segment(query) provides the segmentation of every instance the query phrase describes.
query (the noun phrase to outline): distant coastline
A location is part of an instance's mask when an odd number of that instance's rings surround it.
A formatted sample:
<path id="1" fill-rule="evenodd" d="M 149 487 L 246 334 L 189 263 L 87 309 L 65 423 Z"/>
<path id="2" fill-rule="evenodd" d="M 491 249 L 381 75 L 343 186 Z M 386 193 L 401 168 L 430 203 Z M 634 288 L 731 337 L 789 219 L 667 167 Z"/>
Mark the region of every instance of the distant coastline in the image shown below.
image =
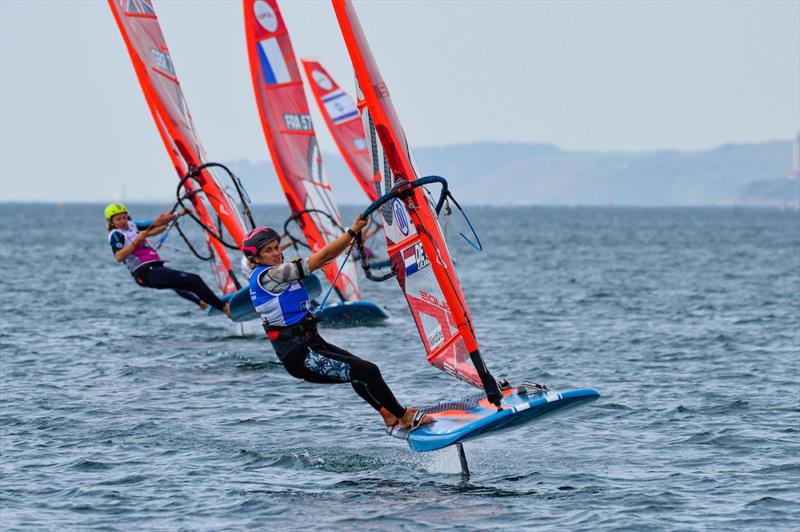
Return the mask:
<path id="1" fill-rule="evenodd" d="M 634 153 L 628 152 L 589 152 L 569 151 L 547 144 L 485 142 L 435 147 L 418 147 L 413 152 L 423 175 L 435 174 L 446 177 L 456 198 L 465 205 L 514 206 L 665 207 L 770 207 L 800 209 L 800 172 L 795 169 L 799 140 L 743 144 L 728 144 L 707 150 L 689 152 L 673 150 Z M 224 161 L 241 179 L 255 205 L 283 205 L 285 201 L 271 162 L 266 159 L 255 163 L 244 160 Z M 325 153 L 322 158 L 339 205 L 366 205 L 366 197 L 338 154 Z M 145 196 L 111 198 L 125 202 L 143 204 L 168 202 L 171 198 L 149 198 Z M 40 203 L 52 205 L 60 202 L 10 201 L 0 197 L 0 203 Z M 70 201 L 69 204 L 95 204 L 103 201 Z"/>
<path id="2" fill-rule="evenodd" d="M 788 177 L 793 164 L 793 141 L 772 141 L 752 144 L 728 144 L 709 150 L 689 152 L 670 150 L 641 153 L 602 153 L 566 151 L 550 144 L 480 143 L 414 149 L 420 172 L 445 176 L 459 202 L 464 204 L 578 206 L 751 206 L 800 207 L 800 176 Z M 244 161 L 233 161 L 229 164 L 242 179 L 251 195 L 258 202 L 271 197 L 283 198 L 270 162 L 254 164 Z M 325 165 L 337 199 L 342 204 L 362 204 L 364 196 L 338 155 L 323 154 Z"/>

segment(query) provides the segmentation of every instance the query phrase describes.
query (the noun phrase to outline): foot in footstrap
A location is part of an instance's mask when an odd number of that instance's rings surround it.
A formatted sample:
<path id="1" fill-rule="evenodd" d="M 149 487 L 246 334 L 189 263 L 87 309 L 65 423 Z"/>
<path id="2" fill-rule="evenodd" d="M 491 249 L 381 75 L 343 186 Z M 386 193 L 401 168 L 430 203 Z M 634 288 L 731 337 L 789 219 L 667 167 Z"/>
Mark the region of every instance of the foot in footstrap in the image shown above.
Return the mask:
<path id="1" fill-rule="evenodd" d="M 415 408 L 409 408 L 406 415 L 400 420 L 403 430 L 409 433 L 424 425 L 433 423 L 436 420 L 431 416 Z M 411 414 L 411 419 L 403 423 L 403 420 L 408 418 L 408 414 Z"/>

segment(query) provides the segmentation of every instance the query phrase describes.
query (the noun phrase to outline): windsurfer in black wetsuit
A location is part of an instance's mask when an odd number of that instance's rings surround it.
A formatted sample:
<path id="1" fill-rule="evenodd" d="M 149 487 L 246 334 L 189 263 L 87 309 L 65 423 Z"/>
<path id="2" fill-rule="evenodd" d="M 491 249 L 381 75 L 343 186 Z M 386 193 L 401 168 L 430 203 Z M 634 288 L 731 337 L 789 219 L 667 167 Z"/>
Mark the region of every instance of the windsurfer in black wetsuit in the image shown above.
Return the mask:
<path id="1" fill-rule="evenodd" d="M 255 309 L 261 316 L 268 338 L 289 375 L 313 383 L 350 383 L 355 391 L 382 416 L 389 435 L 399 426 L 405 430 L 412 430 L 435 420 L 415 408 L 406 408 L 399 403 L 383 378 L 377 366 L 325 341 L 319 334 L 313 312 L 313 303 L 303 284 L 303 279 L 340 255 L 367 223 L 358 216 L 352 228 L 309 257 L 284 263 L 279 234 L 272 229 L 260 227 L 250 232 L 243 241 L 243 250 L 251 271 L 249 279 L 251 301 Z"/>

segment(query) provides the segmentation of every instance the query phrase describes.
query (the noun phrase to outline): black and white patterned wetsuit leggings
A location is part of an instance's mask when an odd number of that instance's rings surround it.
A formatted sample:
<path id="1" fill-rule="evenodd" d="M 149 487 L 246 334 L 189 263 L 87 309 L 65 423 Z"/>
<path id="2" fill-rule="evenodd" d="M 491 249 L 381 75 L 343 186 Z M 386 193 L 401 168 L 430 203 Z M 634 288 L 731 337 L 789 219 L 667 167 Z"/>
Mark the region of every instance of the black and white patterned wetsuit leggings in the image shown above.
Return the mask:
<path id="1" fill-rule="evenodd" d="M 270 339 L 277 354 L 289 374 L 296 378 L 315 383 L 333 384 L 349 382 L 358 395 L 377 411 L 383 408 L 396 417 L 402 417 L 406 410 L 397 400 L 383 378 L 377 365 L 362 359 L 344 350 L 325 341 L 314 328 L 306 330 L 304 334 L 298 334 L 290 329 L 278 335 L 272 332 Z"/>

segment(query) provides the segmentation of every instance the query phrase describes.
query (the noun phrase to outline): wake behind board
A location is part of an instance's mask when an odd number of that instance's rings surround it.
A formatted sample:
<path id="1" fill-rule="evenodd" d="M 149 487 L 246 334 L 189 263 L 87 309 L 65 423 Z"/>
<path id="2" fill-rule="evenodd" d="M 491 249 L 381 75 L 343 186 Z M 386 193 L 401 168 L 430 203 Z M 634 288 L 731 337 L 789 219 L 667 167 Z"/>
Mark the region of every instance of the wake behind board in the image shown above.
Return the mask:
<path id="1" fill-rule="evenodd" d="M 519 427 L 539 417 L 595 400 L 600 396 L 596 390 L 589 388 L 564 391 L 536 390 L 527 391 L 522 387 L 503 390 L 502 410 L 498 411 L 496 407 L 488 401 L 483 393 L 473 394 L 462 399 L 442 402 L 419 408 L 436 419 L 434 423 L 420 427 L 410 433 L 400 429 L 393 431 L 392 436 L 406 440 L 413 451 L 420 452 L 432 451 L 473 439 L 499 434 L 500 432 Z"/>

